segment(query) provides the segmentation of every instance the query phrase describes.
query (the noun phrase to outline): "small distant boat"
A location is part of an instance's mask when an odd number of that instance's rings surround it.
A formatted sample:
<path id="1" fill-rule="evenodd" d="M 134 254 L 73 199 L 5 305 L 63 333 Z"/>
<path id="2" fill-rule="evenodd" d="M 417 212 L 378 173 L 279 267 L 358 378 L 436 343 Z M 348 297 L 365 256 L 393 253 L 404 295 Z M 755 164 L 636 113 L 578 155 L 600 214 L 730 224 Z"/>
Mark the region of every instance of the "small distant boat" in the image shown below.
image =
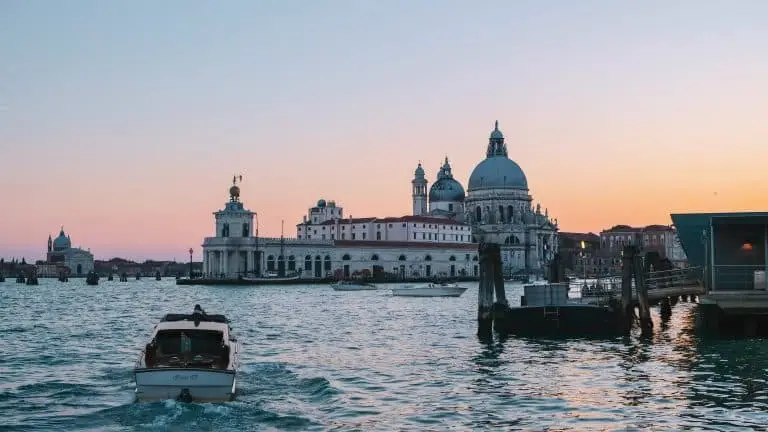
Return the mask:
<path id="1" fill-rule="evenodd" d="M 288 275 L 281 277 L 276 273 L 268 273 L 263 277 L 242 277 L 241 279 L 247 282 L 261 283 L 276 282 L 282 282 L 296 280 L 300 279 L 300 274 Z"/>
<path id="2" fill-rule="evenodd" d="M 360 281 L 339 281 L 330 285 L 336 291 L 359 291 L 376 290 L 377 288 L 374 284 Z"/>
<path id="3" fill-rule="evenodd" d="M 142 402 L 175 399 L 186 402 L 212 402 L 233 400 L 235 395 L 239 350 L 239 343 L 233 334 L 228 319 L 223 315 L 208 315 L 197 305 L 192 314 L 166 314 L 154 329 L 150 341 L 140 355 L 134 370 L 137 400 Z"/>
<path id="4" fill-rule="evenodd" d="M 430 283 L 425 285 L 407 286 L 396 288 L 392 288 L 393 296 L 418 297 L 459 297 L 469 288 L 465 287 L 462 287 L 455 283 Z"/>

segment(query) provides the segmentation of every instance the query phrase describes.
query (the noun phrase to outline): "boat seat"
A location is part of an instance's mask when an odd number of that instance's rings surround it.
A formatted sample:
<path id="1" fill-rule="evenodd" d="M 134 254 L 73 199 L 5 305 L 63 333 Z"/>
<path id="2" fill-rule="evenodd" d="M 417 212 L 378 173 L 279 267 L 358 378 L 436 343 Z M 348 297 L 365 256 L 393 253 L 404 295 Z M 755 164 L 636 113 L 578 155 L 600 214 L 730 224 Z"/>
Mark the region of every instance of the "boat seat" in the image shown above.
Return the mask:
<path id="1" fill-rule="evenodd" d="M 219 363 L 219 367 L 222 369 L 227 369 L 229 365 L 230 357 L 230 347 L 227 345 L 222 345 L 220 351 L 221 358 Z"/>

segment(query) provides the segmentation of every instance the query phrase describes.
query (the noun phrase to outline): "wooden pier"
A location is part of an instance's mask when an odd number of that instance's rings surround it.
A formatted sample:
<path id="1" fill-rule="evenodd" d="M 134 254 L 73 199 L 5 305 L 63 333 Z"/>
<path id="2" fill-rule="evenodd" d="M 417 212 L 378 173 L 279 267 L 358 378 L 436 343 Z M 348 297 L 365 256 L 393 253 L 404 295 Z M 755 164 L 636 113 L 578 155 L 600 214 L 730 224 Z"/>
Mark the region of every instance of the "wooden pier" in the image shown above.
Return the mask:
<path id="1" fill-rule="evenodd" d="M 583 281 L 574 286 L 558 280 L 559 271 L 551 271 L 550 285 L 527 285 L 520 307 L 510 307 L 505 296 L 503 283 L 498 283 L 495 269 L 501 265 L 498 246 L 492 243 L 479 246 L 480 264 L 480 284 L 478 296 L 478 334 L 485 337 L 491 332 L 537 335 L 568 336 L 611 336 L 629 333 L 634 326 L 639 327 L 643 336 L 652 335 L 653 327 L 650 311 L 650 306 L 659 305 L 664 318 L 671 316 L 673 306 L 679 301 L 694 300 L 705 292 L 701 282 L 701 268 L 696 268 L 656 270 L 647 255 L 643 256 L 637 246 L 626 246 L 623 251 L 623 275 Z M 575 289 L 582 295 L 575 298 L 563 298 L 563 290 L 570 292 Z M 544 299 L 539 295 L 528 300 L 525 296 L 534 295 L 536 291 L 542 291 Z M 559 268 L 555 262 L 552 269 Z"/>

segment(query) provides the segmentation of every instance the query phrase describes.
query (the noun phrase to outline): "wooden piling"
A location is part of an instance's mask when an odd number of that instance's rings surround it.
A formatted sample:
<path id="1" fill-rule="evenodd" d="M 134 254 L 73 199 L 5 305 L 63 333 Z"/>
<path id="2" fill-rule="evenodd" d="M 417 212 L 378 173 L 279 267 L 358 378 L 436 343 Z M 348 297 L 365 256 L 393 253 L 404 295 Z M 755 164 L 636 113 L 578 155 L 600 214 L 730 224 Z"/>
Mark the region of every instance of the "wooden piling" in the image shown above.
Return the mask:
<path id="1" fill-rule="evenodd" d="M 635 286 L 638 302 L 639 316 L 642 335 L 648 335 L 652 332 L 653 324 L 650 315 L 650 310 L 647 287 L 645 281 L 645 269 L 642 263 L 640 254 L 637 252 L 637 248 L 632 246 L 632 265 L 634 273 Z"/>
<path id="2" fill-rule="evenodd" d="M 492 257 L 490 251 L 490 244 L 483 243 L 479 243 L 478 247 L 479 269 L 478 309 L 478 336 L 487 336 L 492 334 L 493 322 L 494 279 L 494 273 Z"/>
<path id="3" fill-rule="evenodd" d="M 632 323 L 634 319 L 634 303 L 632 293 L 633 263 L 634 249 L 629 246 L 623 248 L 622 261 L 622 295 L 621 299 L 622 317 L 622 323 L 627 331 L 631 328 Z"/>
<path id="4" fill-rule="evenodd" d="M 505 283 L 502 270 L 501 250 L 499 244 L 489 244 L 486 246 L 490 256 L 490 264 L 492 267 L 493 280 L 495 288 L 495 302 L 501 305 L 508 306 L 508 302 L 505 291 Z"/>

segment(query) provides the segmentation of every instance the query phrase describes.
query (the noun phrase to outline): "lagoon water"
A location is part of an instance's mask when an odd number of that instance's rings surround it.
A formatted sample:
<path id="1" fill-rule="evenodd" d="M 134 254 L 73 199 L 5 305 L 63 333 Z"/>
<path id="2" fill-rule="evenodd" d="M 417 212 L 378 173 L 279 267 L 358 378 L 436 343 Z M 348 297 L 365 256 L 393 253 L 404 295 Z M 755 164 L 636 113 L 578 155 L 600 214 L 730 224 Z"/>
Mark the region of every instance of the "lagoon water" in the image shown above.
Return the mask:
<path id="1" fill-rule="evenodd" d="M 757 340 L 701 340 L 693 334 L 695 304 L 682 303 L 675 306 L 671 320 L 663 324 L 654 308 L 655 336 L 648 341 L 635 336 L 607 340 L 478 339 L 475 333 L 476 283 L 460 299 L 393 298 L 388 290 L 361 292 L 335 292 L 326 286 L 265 287 L 208 287 L 176 286 L 172 279 L 101 283 L 93 288 L 80 281 L 41 280 L 40 286 L 30 287 L 8 280 L 0 285 L 0 431 L 63 431 L 210 430 L 224 431 L 331 430 L 393 431 L 404 430 L 715 430 L 719 431 L 761 429 L 768 423 L 768 342 Z M 237 400 L 223 404 L 135 403 L 132 367 L 153 326 L 165 312 L 188 312 L 198 302 L 210 313 L 225 313 L 243 344 Z M 520 298 L 521 285 L 507 285 L 510 299 Z"/>

